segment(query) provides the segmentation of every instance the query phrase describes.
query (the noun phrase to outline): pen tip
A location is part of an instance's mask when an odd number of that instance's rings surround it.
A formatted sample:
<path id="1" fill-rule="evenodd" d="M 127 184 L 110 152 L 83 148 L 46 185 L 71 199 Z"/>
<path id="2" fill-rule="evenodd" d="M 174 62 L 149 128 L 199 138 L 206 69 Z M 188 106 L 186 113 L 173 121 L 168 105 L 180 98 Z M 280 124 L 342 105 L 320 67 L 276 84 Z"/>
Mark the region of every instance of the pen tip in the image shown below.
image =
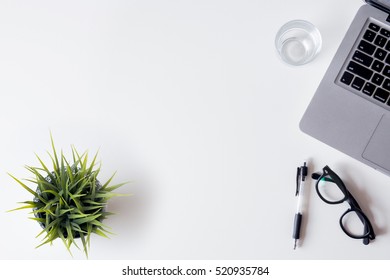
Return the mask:
<path id="1" fill-rule="evenodd" d="M 297 240 L 295 238 L 294 245 L 293 249 L 295 250 L 297 246 Z"/>

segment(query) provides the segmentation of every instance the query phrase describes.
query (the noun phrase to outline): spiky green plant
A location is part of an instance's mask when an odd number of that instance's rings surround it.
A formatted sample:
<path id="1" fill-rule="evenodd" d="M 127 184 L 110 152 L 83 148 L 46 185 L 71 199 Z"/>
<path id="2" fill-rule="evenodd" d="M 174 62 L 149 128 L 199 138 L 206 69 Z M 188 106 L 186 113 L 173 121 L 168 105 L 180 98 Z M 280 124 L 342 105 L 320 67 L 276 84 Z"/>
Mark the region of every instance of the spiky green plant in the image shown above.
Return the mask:
<path id="1" fill-rule="evenodd" d="M 60 155 L 57 154 L 52 137 L 51 138 L 52 153 L 48 153 L 51 159 L 52 169 L 48 168 L 38 155 L 36 156 L 40 164 L 39 167 L 26 166 L 26 169 L 33 174 L 33 179 L 24 179 L 28 182 L 34 184 L 33 189 L 14 176 L 9 174 L 21 186 L 27 191 L 33 195 L 33 200 L 21 202 L 24 206 L 11 210 L 32 209 L 33 216 L 29 218 L 36 221 L 44 228 L 37 236 L 45 235 L 42 242 L 37 248 L 45 244 L 51 243 L 58 238 L 62 240 L 70 254 L 72 244 L 81 249 L 77 244 L 76 239 L 81 240 L 82 246 L 87 258 L 90 245 L 90 237 L 92 233 L 105 237 L 110 233 L 102 222 L 107 216 L 113 214 L 106 211 L 106 206 L 109 199 L 115 196 L 122 195 L 111 192 L 127 183 L 110 185 L 115 173 L 110 177 L 106 183 L 102 184 L 98 181 L 97 177 L 100 171 L 100 165 L 96 166 L 97 152 L 90 164 L 88 161 L 88 151 L 80 155 L 74 147 L 72 147 L 72 158 L 73 162 L 69 163 L 62 151 Z"/>

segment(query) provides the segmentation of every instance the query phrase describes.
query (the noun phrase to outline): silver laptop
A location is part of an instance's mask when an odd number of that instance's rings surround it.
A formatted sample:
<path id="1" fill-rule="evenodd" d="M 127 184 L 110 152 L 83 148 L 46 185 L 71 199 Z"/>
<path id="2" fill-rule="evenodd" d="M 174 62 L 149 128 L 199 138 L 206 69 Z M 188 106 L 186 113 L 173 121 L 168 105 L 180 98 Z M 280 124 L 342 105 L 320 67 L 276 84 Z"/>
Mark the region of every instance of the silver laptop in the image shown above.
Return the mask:
<path id="1" fill-rule="evenodd" d="M 370 0 L 360 8 L 344 38 L 304 115 L 300 122 L 301 130 L 319 140 L 390 176 L 390 0 Z"/>

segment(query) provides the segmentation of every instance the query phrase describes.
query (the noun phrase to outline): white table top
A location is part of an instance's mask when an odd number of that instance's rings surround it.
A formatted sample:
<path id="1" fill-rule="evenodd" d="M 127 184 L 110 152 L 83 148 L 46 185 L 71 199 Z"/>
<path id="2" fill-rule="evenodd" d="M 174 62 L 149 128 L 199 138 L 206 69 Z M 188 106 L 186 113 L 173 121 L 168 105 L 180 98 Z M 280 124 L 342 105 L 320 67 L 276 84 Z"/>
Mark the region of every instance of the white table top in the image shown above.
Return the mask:
<path id="1" fill-rule="evenodd" d="M 34 236 L 41 230 L 35 222 L 27 219 L 28 211 L 5 213 L 31 197 L 5 173 L 11 173 L 22 178 L 30 176 L 23 165 L 38 165 L 34 153 L 43 156 L 50 149 L 49 130 L 53 133 L 58 148 L 69 154 L 72 143 L 81 151 L 87 149 L 92 153 L 100 149 L 103 182 L 116 170 L 116 182 L 133 180 L 120 190 L 135 196 L 112 199 L 108 209 L 117 213 L 106 221 L 116 234 L 110 240 L 99 237 L 92 237 L 90 259 L 390 259 L 390 202 L 390 178 L 302 133 L 298 127 L 299 121 L 357 10 L 363 4 L 360 0 L 232 1 L 217 0 L 183 1 L 34 1 L 0 1 L 0 90 L 2 98 L 0 113 L 2 135 L 0 149 L 0 219 L 2 224 L 0 234 L 0 259 L 72 259 L 60 241 L 38 249 L 33 248 L 41 241 Z M 303 245 L 293 251 L 292 226 L 297 201 L 294 196 L 296 167 L 308 158 L 312 168 L 319 171 L 326 163 L 339 174 L 373 222 L 378 238 L 368 246 L 346 236 L 337 222 L 348 205 L 329 206 L 320 200 L 314 190 L 314 182 L 310 180 L 308 214 L 303 230 Z M 323 36 L 323 50 L 314 61 L 302 67 L 289 67 L 278 58 L 274 46 L 274 37 L 279 27 L 291 19 L 305 19 L 315 24 Z M 83 253 L 74 248 L 74 259 L 84 259 Z"/>

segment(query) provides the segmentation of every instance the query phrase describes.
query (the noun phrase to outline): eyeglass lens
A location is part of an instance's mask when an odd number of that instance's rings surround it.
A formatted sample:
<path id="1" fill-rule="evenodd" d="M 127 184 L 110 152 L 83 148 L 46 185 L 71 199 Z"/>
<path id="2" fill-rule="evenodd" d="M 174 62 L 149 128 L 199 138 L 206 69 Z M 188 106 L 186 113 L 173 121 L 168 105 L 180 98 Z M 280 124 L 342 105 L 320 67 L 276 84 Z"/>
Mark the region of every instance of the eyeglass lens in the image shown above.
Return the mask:
<path id="1" fill-rule="evenodd" d="M 351 237 L 356 238 L 361 238 L 366 237 L 370 230 L 367 225 L 368 221 L 367 221 L 365 216 L 364 216 L 357 210 L 352 210 L 347 212 L 342 216 L 341 221 L 341 226 L 345 233 Z"/>
<path id="2" fill-rule="evenodd" d="M 341 190 L 338 185 L 334 182 L 330 176 L 331 175 L 326 175 L 322 177 L 322 178 L 317 184 L 317 190 L 322 199 L 329 203 L 341 203 L 344 199 L 345 201 L 345 195 Z"/>

